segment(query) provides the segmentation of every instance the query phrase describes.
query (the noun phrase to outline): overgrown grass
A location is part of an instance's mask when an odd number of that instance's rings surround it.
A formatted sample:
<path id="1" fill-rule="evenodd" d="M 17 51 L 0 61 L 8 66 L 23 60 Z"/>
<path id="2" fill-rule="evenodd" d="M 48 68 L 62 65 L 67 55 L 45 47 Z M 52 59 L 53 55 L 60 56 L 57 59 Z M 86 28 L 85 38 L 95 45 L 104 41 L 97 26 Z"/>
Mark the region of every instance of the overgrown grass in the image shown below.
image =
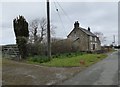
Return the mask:
<path id="1" fill-rule="evenodd" d="M 37 56 L 29 58 L 28 62 L 29 60 L 29 64 L 30 63 L 40 64 L 46 66 L 62 67 L 66 67 L 79 66 L 85 66 L 86 67 L 99 61 L 105 58 L 106 57 L 108 56 L 105 54 L 93 54 L 79 53 L 66 53 L 64 54 L 59 54 L 52 56 L 52 60 L 49 60 L 47 57 Z M 83 60 L 84 64 L 80 63 L 81 60 L 82 62 Z"/>

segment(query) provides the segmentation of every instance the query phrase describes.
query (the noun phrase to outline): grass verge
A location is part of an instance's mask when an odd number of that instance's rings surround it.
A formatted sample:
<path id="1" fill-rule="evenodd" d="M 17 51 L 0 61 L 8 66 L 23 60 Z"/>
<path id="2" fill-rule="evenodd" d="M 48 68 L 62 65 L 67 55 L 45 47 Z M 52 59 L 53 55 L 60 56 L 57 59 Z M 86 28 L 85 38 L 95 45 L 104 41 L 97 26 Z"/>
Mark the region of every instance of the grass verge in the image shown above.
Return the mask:
<path id="1" fill-rule="evenodd" d="M 55 58 L 48 62 L 44 63 L 41 64 L 47 66 L 64 67 L 70 67 L 81 66 L 85 66 L 86 67 L 99 61 L 108 56 L 105 54 L 85 54 L 83 55 L 82 55 L 74 57 L 68 58 L 69 57 L 63 58 Z"/>
<path id="2" fill-rule="evenodd" d="M 71 67 L 82 66 L 86 66 L 84 67 L 90 66 L 90 65 L 95 63 L 107 57 L 107 55 L 105 54 L 81 54 L 83 55 L 79 54 L 81 55 L 71 56 L 72 57 L 65 56 L 54 58 L 53 59 L 49 61 L 44 63 L 40 63 L 31 61 L 29 61 L 29 63 L 40 64 L 45 66 L 56 67 Z"/>

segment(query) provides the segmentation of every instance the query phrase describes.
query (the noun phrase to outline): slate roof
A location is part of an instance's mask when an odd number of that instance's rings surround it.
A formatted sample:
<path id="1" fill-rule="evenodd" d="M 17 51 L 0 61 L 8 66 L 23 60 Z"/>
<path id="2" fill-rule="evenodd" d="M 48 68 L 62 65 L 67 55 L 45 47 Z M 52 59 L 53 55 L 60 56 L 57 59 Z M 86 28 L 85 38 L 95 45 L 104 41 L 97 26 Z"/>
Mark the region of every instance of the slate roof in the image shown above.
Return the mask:
<path id="1" fill-rule="evenodd" d="M 88 35 L 98 37 L 96 35 L 86 29 L 79 27 L 77 28 L 79 29 L 80 29 L 85 33 Z M 74 31 L 74 29 L 77 29 L 75 28 L 69 33 L 68 37 L 73 31 Z"/>
<path id="2" fill-rule="evenodd" d="M 80 29 L 88 35 L 92 36 L 96 36 L 96 35 L 89 31 L 85 29 L 80 27 Z"/>

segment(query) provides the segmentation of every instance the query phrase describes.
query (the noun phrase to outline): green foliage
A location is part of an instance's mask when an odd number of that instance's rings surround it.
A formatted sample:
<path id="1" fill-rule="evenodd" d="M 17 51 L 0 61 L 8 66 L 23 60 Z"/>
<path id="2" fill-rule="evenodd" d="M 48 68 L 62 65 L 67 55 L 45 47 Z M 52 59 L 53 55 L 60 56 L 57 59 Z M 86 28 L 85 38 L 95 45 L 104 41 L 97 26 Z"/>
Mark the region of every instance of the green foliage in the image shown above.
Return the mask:
<path id="1" fill-rule="evenodd" d="M 14 26 L 13 24 L 14 27 L 15 35 L 17 37 L 23 36 L 26 37 L 29 37 L 28 24 L 23 16 L 19 16 L 19 19 L 18 16 L 16 20 L 15 18 L 13 21 Z"/>
<path id="2" fill-rule="evenodd" d="M 19 16 L 19 19 L 18 16 L 16 20 L 15 18 L 13 21 L 14 30 L 16 38 L 16 42 L 17 44 L 22 58 L 26 58 L 27 54 L 27 47 L 26 47 L 28 36 L 29 38 L 28 24 L 23 16 Z"/>
<path id="3" fill-rule="evenodd" d="M 51 43 L 51 47 L 52 55 L 55 55 L 52 57 L 56 57 L 54 56 L 59 57 L 60 55 L 64 56 L 62 55 L 68 55 L 66 56 L 70 57 L 72 53 L 75 53 L 76 56 L 76 52 L 77 53 L 79 49 L 73 44 L 72 43 L 70 40 L 58 40 L 56 41 Z M 27 49 L 28 47 L 28 52 L 30 56 L 39 55 L 47 55 L 47 44 L 45 43 L 30 43 L 26 46 L 28 46 Z"/>
<path id="4" fill-rule="evenodd" d="M 64 53 L 60 54 L 52 55 L 52 58 L 62 58 L 66 57 L 69 58 L 74 57 L 79 55 L 83 55 L 85 53 L 81 52 L 73 52 L 71 53 Z"/>
<path id="5" fill-rule="evenodd" d="M 31 43 L 27 45 L 29 56 L 40 55 L 46 55 L 46 48 L 45 44 L 40 43 L 36 43 L 32 44 Z"/>
<path id="6" fill-rule="evenodd" d="M 86 67 L 91 65 L 105 58 L 106 57 L 108 56 L 105 54 L 84 54 L 80 55 L 82 54 L 77 54 L 77 56 L 69 57 L 71 58 L 67 57 L 59 58 L 55 58 L 48 62 L 44 63 L 41 64 L 47 66 L 64 67 L 79 66 L 83 66 Z M 80 64 L 81 59 L 83 61 L 85 61 L 85 64 L 84 65 Z"/>
<path id="7" fill-rule="evenodd" d="M 47 56 L 39 55 L 35 55 L 37 56 L 32 56 L 28 58 L 28 61 L 32 62 L 41 63 L 47 62 L 50 61 L 48 57 Z M 60 54 L 52 55 L 52 59 L 53 59 L 56 58 L 54 59 L 59 58 L 59 59 L 66 58 L 70 58 L 78 56 L 83 55 L 83 53 L 77 52 L 75 53 L 68 53 Z"/>
<path id="8" fill-rule="evenodd" d="M 76 53 L 68 53 L 60 54 L 52 55 L 52 60 L 49 60 L 49 58 L 45 56 L 37 56 L 29 57 L 28 60 L 30 63 L 35 63 L 47 66 L 64 67 L 78 66 L 82 66 L 86 67 L 91 65 L 105 58 L 106 57 L 108 56 L 105 54 L 90 54 L 83 52 L 85 53 L 78 52 L 74 52 Z M 84 61 L 86 63 L 84 65 L 80 64 L 80 61 Z"/>
<path id="9" fill-rule="evenodd" d="M 42 63 L 50 61 L 48 57 L 44 56 L 35 56 L 28 58 L 28 61 L 33 62 Z"/>
<path id="10" fill-rule="evenodd" d="M 78 46 L 72 43 L 74 42 L 68 39 L 63 39 L 65 40 L 61 40 L 54 42 L 53 41 L 51 45 L 52 53 L 53 55 L 58 54 L 68 53 L 80 51 L 79 50 L 77 47 Z"/>
<path id="11" fill-rule="evenodd" d="M 26 58 L 27 54 L 27 46 L 26 45 L 27 41 L 25 37 L 18 37 L 17 40 L 19 42 L 17 42 L 20 53 L 22 57 L 22 58 Z"/>

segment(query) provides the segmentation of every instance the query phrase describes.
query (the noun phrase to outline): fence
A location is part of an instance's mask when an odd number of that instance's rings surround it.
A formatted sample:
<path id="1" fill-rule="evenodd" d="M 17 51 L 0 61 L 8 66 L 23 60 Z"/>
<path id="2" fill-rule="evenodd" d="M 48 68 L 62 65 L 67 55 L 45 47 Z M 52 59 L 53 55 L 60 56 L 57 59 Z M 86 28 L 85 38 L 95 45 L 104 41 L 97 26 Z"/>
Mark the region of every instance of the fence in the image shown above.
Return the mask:
<path id="1" fill-rule="evenodd" d="M 2 57 L 5 58 L 19 59 L 20 59 L 20 54 L 19 53 L 18 46 L 16 45 L 6 45 L 2 46 Z"/>

